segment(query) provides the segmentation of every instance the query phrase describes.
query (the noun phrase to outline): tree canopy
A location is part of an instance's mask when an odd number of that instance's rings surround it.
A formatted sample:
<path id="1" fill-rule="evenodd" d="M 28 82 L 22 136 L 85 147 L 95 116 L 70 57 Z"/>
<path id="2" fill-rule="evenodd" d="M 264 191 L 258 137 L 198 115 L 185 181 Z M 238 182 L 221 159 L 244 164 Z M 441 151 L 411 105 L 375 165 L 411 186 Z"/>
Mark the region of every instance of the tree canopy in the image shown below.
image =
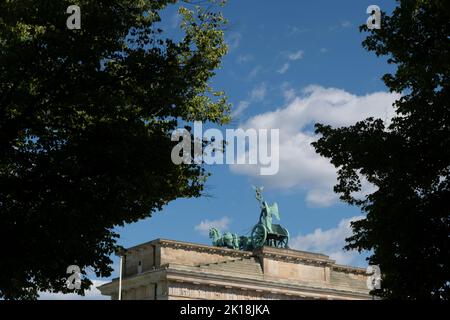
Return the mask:
<path id="1" fill-rule="evenodd" d="M 174 143 L 170 140 L 171 133 L 181 122 L 194 120 L 209 121 L 220 124 L 227 122 L 229 106 L 223 93 L 212 88 L 210 82 L 226 51 L 223 28 L 226 22 L 220 12 L 221 1 L 210 0 L 197 7 L 186 1 L 181 5 L 181 37 L 177 40 L 161 27 L 161 12 L 169 5 L 177 5 L 177 0 L 78 0 L 76 4 L 81 8 L 81 30 L 66 28 L 67 9 L 74 1 L 21 0 L 0 2 L 0 239 L 3 246 L 0 262 L 0 299 L 36 299 L 39 290 L 66 292 L 66 267 L 77 264 L 83 271 L 82 287 L 76 292 L 82 295 L 91 283 L 86 276 L 87 269 L 100 277 L 109 276 L 112 270 L 110 256 L 117 248 L 115 228 L 150 216 L 169 202 L 180 197 L 197 197 L 201 195 L 207 174 L 201 165 L 174 165 L 170 157 Z"/>
<path id="2" fill-rule="evenodd" d="M 319 154 L 328 158 L 338 170 L 338 183 L 334 188 L 344 202 L 358 206 L 367 214 L 366 218 L 352 223 L 354 235 L 347 239 L 346 249 L 371 250 L 370 264 L 379 265 L 382 273 L 382 288 L 373 292 L 383 298 L 406 299 L 450 299 L 450 86 L 450 5 L 448 1 L 398 1 L 398 5 L 390 16 L 383 13 L 381 29 L 368 30 L 364 25 L 360 30 L 371 32 L 362 44 L 367 50 L 375 52 L 377 56 L 386 56 L 388 63 L 396 66 L 395 73 L 383 75 L 383 80 L 391 92 L 401 93 L 401 97 L 394 105 L 396 115 L 389 124 L 377 119 L 367 119 L 349 127 L 335 128 L 322 124 L 316 124 L 316 132 L 322 136 L 313 146 Z M 362 199 L 355 197 L 355 192 L 361 189 L 361 176 L 376 187 L 376 191 Z"/>

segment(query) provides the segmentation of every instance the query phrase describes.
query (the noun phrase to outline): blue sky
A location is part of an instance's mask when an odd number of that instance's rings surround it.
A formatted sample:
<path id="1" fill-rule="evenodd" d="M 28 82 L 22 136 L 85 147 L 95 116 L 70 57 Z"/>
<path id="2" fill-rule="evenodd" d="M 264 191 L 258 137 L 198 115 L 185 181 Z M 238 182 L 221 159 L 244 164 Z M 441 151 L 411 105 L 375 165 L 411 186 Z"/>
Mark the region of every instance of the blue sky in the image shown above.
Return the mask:
<path id="1" fill-rule="evenodd" d="M 229 21 L 226 36 L 230 49 L 213 81 L 214 88 L 225 90 L 233 107 L 233 113 L 242 101 L 251 101 L 252 92 L 261 88 L 264 92 L 241 113 L 235 117 L 227 128 L 237 128 L 253 117 L 287 106 L 283 88 L 288 87 L 300 95 L 302 89 L 311 85 L 340 89 L 357 96 L 387 91 L 379 77 L 390 70 L 386 62 L 363 49 L 361 43 L 365 36 L 357 28 L 367 20 L 366 8 L 374 2 L 357 0 L 349 1 L 308 1 L 286 0 L 277 2 L 249 0 L 229 0 L 222 12 Z M 181 199 L 173 202 L 149 219 L 119 229 L 121 235 L 120 244 L 127 247 L 158 238 L 165 238 L 209 244 L 209 239 L 194 228 L 204 220 L 215 221 L 227 216 L 230 221 L 228 230 L 238 233 L 245 233 L 256 223 L 259 215 L 259 209 L 251 184 L 265 185 L 264 195 L 267 200 L 278 202 L 281 214 L 281 223 L 289 229 L 292 237 L 308 234 L 319 228 L 326 230 L 336 227 L 342 219 L 360 215 L 359 210 L 337 202 L 329 206 L 310 205 L 305 199 L 306 189 L 272 187 L 265 181 L 261 181 L 256 177 L 235 173 L 226 165 L 206 166 L 212 174 L 206 185 L 206 193 L 210 196 L 196 199 Z M 167 28 L 174 28 L 176 8 L 169 8 L 163 17 L 167 23 Z M 394 1 L 377 1 L 378 5 L 384 10 L 392 10 Z M 283 74 L 282 69 L 287 62 L 290 66 Z"/>
<path id="2" fill-rule="evenodd" d="M 366 7 L 375 3 L 384 11 L 390 12 L 395 5 L 394 1 L 367 1 L 363 0 L 329 1 L 320 0 L 310 1 L 286 0 L 277 1 L 229 0 L 223 12 L 229 23 L 225 37 L 231 48 L 213 82 L 213 86 L 226 92 L 233 107 L 233 122 L 223 128 L 260 127 L 262 119 L 281 130 L 280 174 L 262 178 L 246 168 L 231 168 L 226 165 L 207 166 L 212 175 L 205 186 L 208 197 L 175 200 L 151 218 L 118 229 L 121 236 L 119 244 L 128 247 L 158 238 L 209 244 L 210 240 L 201 229 L 206 226 L 214 225 L 244 235 L 258 220 L 259 208 L 251 185 L 265 185 L 264 196 L 268 202 L 278 202 L 282 225 L 288 228 L 295 248 L 329 254 L 339 262 L 365 267 L 364 256 L 342 252 L 343 239 L 348 235 L 348 219 L 360 216 L 360 210 L 338 202 L 332 195 L 335 174 L 326 159 L 321 159 L 309 149 L 309 144 L 315 137 L 312 132 L 314 122 L 323 122 L 335 125 L 348 125 L 371 115 L 381 117 L 388 122 L 392 111 L 389 106 L 397 96 L 388 92 L 379 77 L 392 69 L 383 58 L 379 58 L 363 49 L 361 43 L 365 36 L 357 28 L 367 20 Z M 176 8 L 169 8 L 163 15 L 165 29 L 174 31 L 177 23 Z"/>

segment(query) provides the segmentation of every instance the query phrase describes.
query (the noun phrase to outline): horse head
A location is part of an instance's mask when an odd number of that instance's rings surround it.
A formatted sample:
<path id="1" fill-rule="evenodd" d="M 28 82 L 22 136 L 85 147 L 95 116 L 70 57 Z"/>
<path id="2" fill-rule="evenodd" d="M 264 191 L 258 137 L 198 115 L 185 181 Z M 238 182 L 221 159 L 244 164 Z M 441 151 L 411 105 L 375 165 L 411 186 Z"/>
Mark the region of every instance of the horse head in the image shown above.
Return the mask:
<path id="1" fill-rule="evenodd" d="M 209 238 L 210 238 L 214 241 L 212 242 L 216 242 L 221 236 L 220 237 L 220 232 L 215 228 L 211 228 L 209 231 Z"/>
<path id="2" fill-rule="evenodd" d="M 229 232 L 225 232 L 227 233 L 224 233 L 222 238 L 224 243 L 227 247 L 232 247 L 233 245 L 233 235 Z"/>

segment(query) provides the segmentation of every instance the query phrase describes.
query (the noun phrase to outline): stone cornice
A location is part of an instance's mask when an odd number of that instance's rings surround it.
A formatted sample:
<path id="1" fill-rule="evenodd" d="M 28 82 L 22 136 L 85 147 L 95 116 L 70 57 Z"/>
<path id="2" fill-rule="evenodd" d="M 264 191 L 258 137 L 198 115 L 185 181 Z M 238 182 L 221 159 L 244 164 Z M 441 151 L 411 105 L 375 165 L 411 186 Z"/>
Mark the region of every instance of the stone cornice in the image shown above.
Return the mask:
<path id="1" fill-rule="evenodd" d="M 170 281 L 185 283 L 198 284 L 203 283 L 206 285 L 211 285 L 211 281 L 215 281 L 212 286 L 223 287 L 230 287 L 251 290 L 258 290 L 266 292 L 270 292 L 275 290 L 286 291 L 292 290 L 292 295 L 301 295 L 294 292 L 299 290 L 305 293 L 313 294 L 318 293 L 328 295 L 344 296 L 364 299 L 371 298 L 367 290 L 349 290 L 345 288 L 336 288 L 328 287 L 324 282 L 322 287 L 290 283 L 273 282 L 267 279 L 257 279 L 243 278 L 235 276 L 229 276 L 225 277 L 222 275 L 212 273 L 208 274 L 194 270 L 187 270 L 179 269 L 174 266 L 167 269 L 167 279 Z M 223 283 L 225 280 L 226 284 Z"/>
<path id="2" fill-rule="evenodd" d="M 247 258 L 253 256 L 253 253 L 248 251 L 235 250 L 226 248 L 207 245 L 198 244 L 168 240 L 160 239 L 158 243 L 162 248 L 166 247 L 185 250 L 189 251 L 193 251 L 206 253 L 217 254 L 228 256 L 243 258 Z"/>
<path id="3" fill-rule="evenodd" d="M 243 258 L 258 257 L 260 260 L 265 258 L 292 263 L 299 263 L 326 267 L 330 267 L 333 271 L 366 275 L 366 269 L 336 264 L 334 260 L 330 259 L 329 256 L 322 254 L 296 250 L 275 248 L 267 246 L 254 251 L 255 252 L 236 250 L 208 245 L 185 242 L 165 239 L 157 239 L 152 241 L 135 246 L 128 249 L 126 251 L 130 252 L 143 250 L 150 246 L 165 248 L 169 248 L 206 253 L 217 254 L 239 258 Z"/>
<path id="4" fill-rule="evenodd" d="M 367 299 L 371 297 L 366 290 L 346 290 L 346 288 L 333 288 L 324 283 L 319 287 L 304 284 L 284 283 L 267 279 L 256 279 L 241 277 L 238 275 L 226 275 L 214 273 L 207 273 L 195 267 L 172 264 L 165 264 L 158 268 L 124 278 L 122 285 L 124 290 L 138 286 L 145 281 L 143 279 L 147 278 L 156 273 L 162 274 L 166 274 L 168 280 L 171 281 L 189 283 L 197 285 L 203 283 L 208 286 L 212 283 L 212 286 L 223 287 L 223 288 L 230 287 L 251 290 L 260 290 L 267 293 L 274 291 L 288 291 L 292 290 L 291 295 L 311 295 L 319 293 L 327 295 L 344 296 L 351 298 Z M 97 287 L 105 294 L 110 294 L 117 291 L 118 283 L 117 278 L 108 283 Z M 303 292 L 303 294 L 294 293 L 299 290 Z"/>
<path id="5" fill-rule="evenodd" d="M 261 258 L 266 258 L 285 262 L 296 263 L 308 264 L 320 266 L 331 266 L 335 261 L 330 259 L 329 257 L 323 254 L 319 254 L 301 251 L 288 249 L 282 249 L 270 247 L 264 247 L 254 252 L 255 254 Z"/>
<path id="6" fill-rule="evenodd" d="M 364 275 L 367 275 L 367 273 L 366 269 L 362 268 L 348 266 L 344 265 L 334 264 L 332 266 L 332 270 L 334 271 L 348 273 Z"/>
<path id="7" fill-rule="evenodd" d="M 227 256 L 247 258 L 253 256 L 253 253 L 248 251 L 235 250 L 221 247 L 217 247 L 209 245 L 199 244 L 172 240 L 162 239 L 157 239 L 152 241 L 148 242 L 126 249 L 127 252 L 130 252 L 142 250 L 150 246 L 154 246 L 164 248 L 169 248 L 180 249 L 189 251 L 193 251 L 206 253 L 219 254 Z"/>

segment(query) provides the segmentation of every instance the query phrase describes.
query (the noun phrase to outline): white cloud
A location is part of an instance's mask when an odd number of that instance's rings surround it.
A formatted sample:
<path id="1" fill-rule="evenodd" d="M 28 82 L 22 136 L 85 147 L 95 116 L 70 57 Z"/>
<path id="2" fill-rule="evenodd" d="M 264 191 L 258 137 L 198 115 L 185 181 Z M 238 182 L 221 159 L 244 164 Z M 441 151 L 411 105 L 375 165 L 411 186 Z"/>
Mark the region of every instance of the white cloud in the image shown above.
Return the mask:
<path id="1" fill-rule="evenodd" d="M 352 26 L 351 22 L 346 20 L 342 21 L 341 22 L 341 27 L 343 28 L 347 28 Z"/>
<path id="2" fill-rule="evenodd" d="M 244 100 L 245 101 L 240 101 L 238 105 L 234 111 L 232 113 L 232 117 L 236 117 L 243 113 L 250 105 L 250 103 L 248 101 Z"/>
<path id="3" fill-rule="evenodd" d="M 39 295 L 39 300 L 110 300 L 110 297 L 102 295 L 101 294 L 100 290 L 96 288 L 98 287 L 108 282 L 109 281 L 95 280 L 91 280 L 93 284 L 90 289 L 86 292 L 85 296 L 81 296 L 76 294 L 67 294 L 57 293 L 41 292 Z"/>
<path id="4" fill-rule="evenodd" d="M 306 251 L 323 253 L 328 255 L 338 263 L 341 264 L 351 264 L 358 255 L 357 251 L 344 251 L 343 248 L 345 245 L 345 239 L 352 235 L 352 230 L 350 224 L 352 221 L 356 221 L 364 218 L 364 216 L 354 216 L 356 217 L 342 219 L 336 227 L 329 229 L 323 231 L 320 227 L 313 232 L 305 235 L 300 235 L 290 240 L 290 247 L 300 250 Z"/>
<path id="5" fill-rule="evenodd" d="M 298 35 L 302 33 L 308 32 L 310 30 L 306 28 L 302 28 L 295 26 L 289 26 L 288 29 L 288 36 L 293 36 Z"/>
<path id="6" fill-rule="evenodd" d="M 250 54 L 242 54 L 238 56 L 237 61 L 240 64 L 246 63 L 254 60 L 254 57 Z"/>
<path id="7" fill-rule="evenodd" d="M 309 86 L 302 91 L 302 95 L 293 97 L 293 92 L 289 91 L 283 93 L 290 98 L 285 107 L 277 110 L 257 115 L 251 118 L 242 125 L 243 129 L 251 128 L 258 129 L 280 129 L 280 139 L 279 154 L 280 158 L 279 171 L 276 175 L 268 176 L 261 176 L 258 165 L 230 165 L 232 172 L 252 177 L 259 183 L 268 187 L 306 192 L 306 202 L 312 206 L 329 206 L 337 202 L 338 197 L 332 190 L 337 181 L 336 169 L 327 159 L 319 156 L 310 144 L 318 138 L 313 131 L 313 124 L 318 123 L 328 124 L 335 127 L 351 125 L 358 121 L 371 117 L 390 120 L 394 113 L 392 103 L 399 98 L 399 95 L 385 92 L 377 92 L 361 96 L 354 95 L 344 90 L 333 88 L 326 88 L 319 86 Z M 363 184 L 366 191 L 370 191 L 370 186 Z M 285 89 L 290 87 L 286 84 Z"/>
<path id="8" fill-rule="evenodd" d="M 294 90 L 289 82 L 284 82 L 280 87 L 281 90 L 284 98 L 286 102 L 290 102 L 291 101 L 295 98 L 296 94 L 295 88 Z"/>
<path id="9" fill-rule="evenodd" d="M 301 50 L 298 51 L 293 53 L 290 53 L 288 56 L 289 60 L 294 61 L 299 60 L 303 58 L 304 52 Z"/>
<path id="10" fill-rule="evenodd" d="M 290 64 L 289 63 L 285 63 L 282 67 L 281 65 L 281 68 L 276 71 L 280 74 L 284 74 L 289 70 L 290 66 Z"/>
<path id="11" fill-rule="evenodd" d="M 263 101 L 266 96 L 267 92 L 267 85 L 264 83 L 261 84 L 253 89 L 250 93 L 250 98 L 252 102 L 259 102 Z"/>
<path id="12" fill-rule="evenodd" d="M 299 60 L 303 58 L 304 52 L 301 50 L 297 50 L 299 51 L 288 53 L 281 53 L 290 61 L 295 61 Z M 289 62 L 285 62 L 277 71 L 277 73 L 281 74 L 285 74 L 290 68 L 290 64 Z"/>
<path id="13" fill-rule="evenodd" d="M 226 40 L 227 45 L 228 43 L 228 47 L 229 51 L 233 51 L 239 47 L 242 36 L 239 32 L 234 32 L 229 35 L 229 36 Z"/>
<path id="14" fill-rule="evenodd" d="M 337 31 L 341 29 L 345 29 L 351 27 L 353 25 L 350 21 L 346 20 L 341 20 L 338 25 L 336 25 L 329 27 L 329 31 Z"/>
<path id="15" fill-rule="evenodd" d="M 209 230 L 212 228 L 216 228 L 221 231 L 225 231 L 228 230 L 230 222 L 231 222 L 229 218 L 225 216 L 225 217 L 222 218 L 218 220 L 215 220 L 211 221 L 207 219 L 202 221 L 197 225 L 195 226 L 195 230 L 202 234 L 203 235 L 208 235 Z"/>
<path id="16" fill-rule="evenodd" d="M 328 51 L 328 49 L 326 48 L 320 48 L 320 53 L 327 53 Z"/>
<path id="17" fill-rule="evenodd" d="M 262 68 L 261 66 L 257 66 L 253 68 L 249 73 L 247 77 L 248 82 L 249 81 L 252 80 L 261 72 Z"/>
<path id="18" fill-rule="evenodd" d="M 247 100 L 244 100 L 240 101 L 237 107 L 232 113 L 232 117 L 236 117 L 243 113 L 250 105 L 251 103 L 255 102 L 259 102 L 263 101 L 266 96 L 267 92 L 267 86 L 264 82 L 251 90 L 248 95 L 249 96 Z"/>

